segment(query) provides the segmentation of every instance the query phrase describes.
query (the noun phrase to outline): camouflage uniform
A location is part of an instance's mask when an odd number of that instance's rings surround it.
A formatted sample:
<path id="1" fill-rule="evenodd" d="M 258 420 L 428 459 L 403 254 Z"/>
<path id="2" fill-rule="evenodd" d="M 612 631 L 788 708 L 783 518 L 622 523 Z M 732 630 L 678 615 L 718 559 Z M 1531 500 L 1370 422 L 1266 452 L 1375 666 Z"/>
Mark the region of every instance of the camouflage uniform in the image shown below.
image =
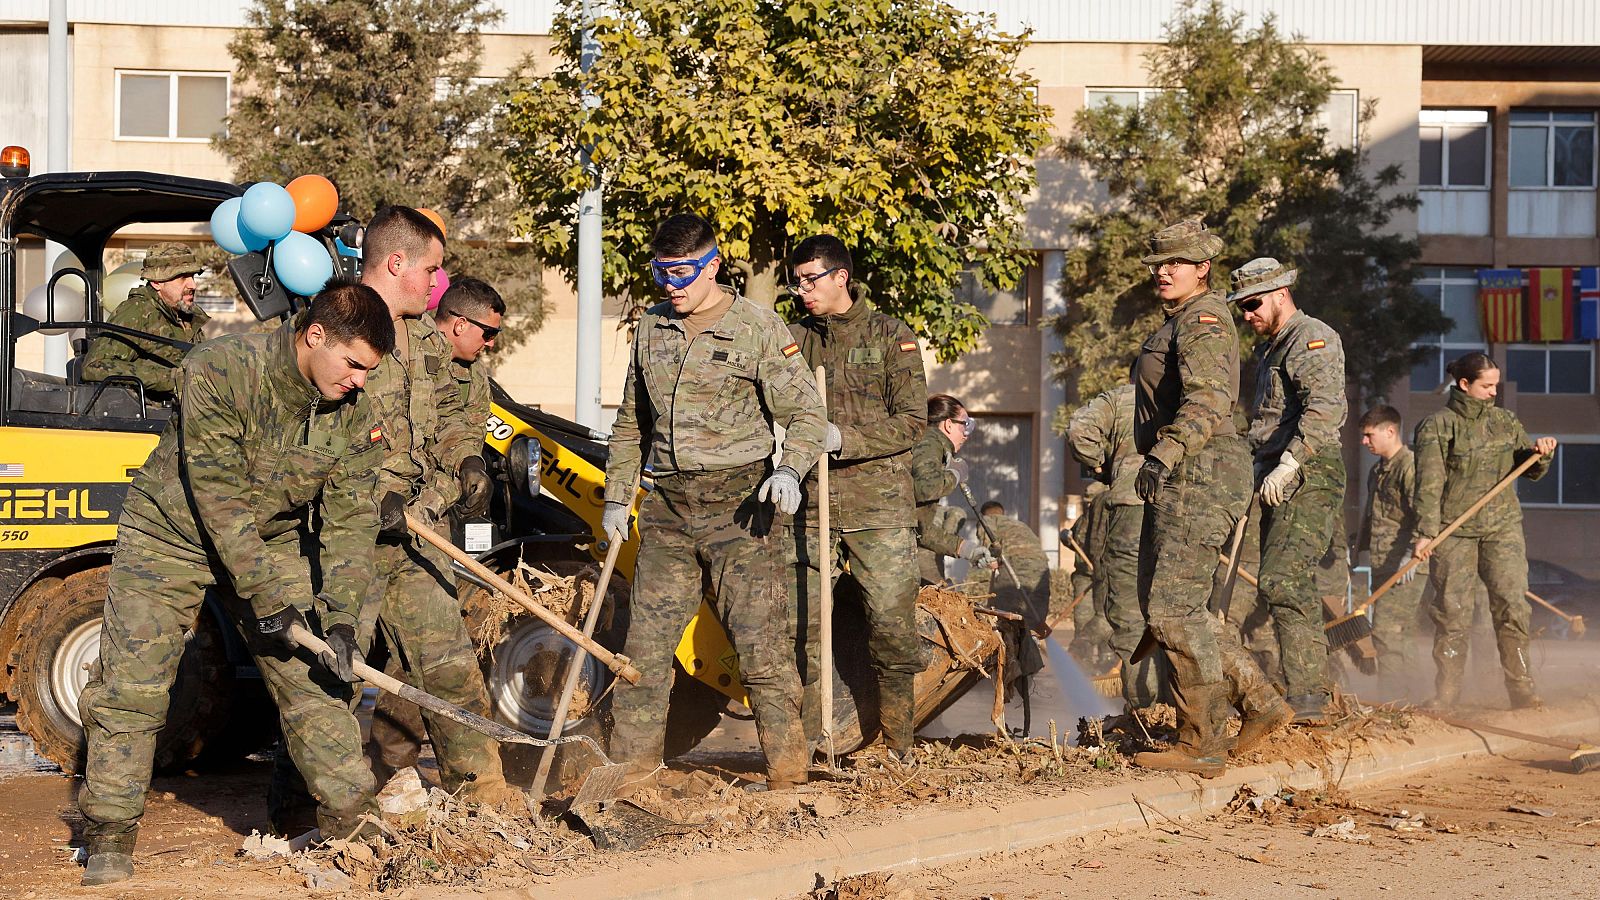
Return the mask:
<path id="1" fill-rule="evenodd" d="M 1430 578 L 1438 596 L 1431 613 L 1437 628 L 1434 646 L 1439 700 L 1452 703 L 1460 689 L 1471 627 L 1472 595 L 1465 585 L 1478 578 L 1487 586 L 1504 678 L 1514 704 L 1521 705 L 1534 700 L 1534 685 L 1528 666 L 1527 564 L 1520 504 L 1513 486 L 1501 492 L 1434 550 L 1430 558 Z M 1415 435 L 1417 536 L 1432 539 L 1515 467 L 1537 451 L 1515 414 L 1451 387 L 1446 407 L 1420 422 Z M 1536 481 L 1549 470 L 1549 458 L 1541 458 L 1523 476 Z"/>
<path id="2" fill-rule="evenodd" d="M 81 379 L 86 382 L 100 382 L 112 376 L 134 376 L 144 384 L 147 401 L 172 403 L 179 395 L 179 365 L 188 350 L 159 342 L 142 340 L 114 332 L 95 332 L 82 364 Z M 203 328 L 210 316 L 197 307 L 188 315 L 181 314 L 161 300 L 154 288 L 147 284 L 133 289 L 106 321 L 111 324 L 164 338 L 196 344 L 203 340 Z"/>
<path id="3" fill-rule="evenodd" d="M 656 486 L 638 511 L 640 542 L 624 649 L 642 675 L 638 685 L 617 682 L 610 756 L 620 761 L 652 768 L 662 757 L 674 649 L 698 606 L 707 579 L 714 607 L 739 657 L 742 684 L 747 688 L 770 778 L 781 781 L 805 781 L 805 737 L 800 715 L 800 686 L 793 649 L 789 587 L 793 566 L 787 525 L 755 496 L 769 469 L 774 423 L 784 425 L 783 464 L 804 477 L 823 449 L 827 429 L 818 392 L 781 320 L 772 312 L 736 296 L 719 322 L 691 340 L 668 302 L 653 306 L 641 319 L 612 436 L 606 475 L 606 501 L 630 503 L 629 489 L 649 452 Z"/>
<path id="4" fill-rule="evenodd" d="M 1347 413 L 1343 350 L 1338 334 L 1324 323 L 1297 309 L 1275 335 L 1257 346 L 1255 365 L 1257 382 L 1249 435 L 1257 474 L 1270 473 L 1286 450 L 1300 463 L 1298 486 L 1280 506 L 1261 504 L 1261 562 L 1258 574 L 1261 599 L 1270 609 L 1279 642 L 1279 652 L 1288 698 L 1328 697 L 1327 646 L 1321 597 L 1315 581 L 1316 568 L 1338 530 L 1346 478 L 1339 434 Z"/>
<path id="5" fill-rule="evenodd" d="M 1381 584 L 1401 568 L 1415 543 L 1418 518 L 1415 499 L 1416 473 L 1414 453 L 1404 445 L 1389 459 L 1375 461 L 1368 474 L 1368 490 L 1357 548 L 1369 552 L 1374 586 Z M 1378 655 L 1377 661 L 1381 694 L 1389 698 L 1398 697 L 1412 677 L 1418 674 L 1418 657 L 1413 643 L 1426 577 L 1415 577 L 1408 583 L 1397 583 L 1373 606 L 1373 637 Z M 1420 565 L 1418 575 L 1426 575 L 1426 563 Z"/>
<path id="6" fill-rule="evenodd" d="M 1133 440 L 1135 387 L 1128 383 L 1098 395 L 1072 414 L 1068 429 L 1069 446 L 1077 461 L 1095 471 L 1098 479 L 1110 486 L 1103 500 L 1103 549 L 1096 560 L 1097 611 L 1102 611 L 1110 632 L 1108 643 L 1122 663 L 1123 698 L 1133 708 L 1149 707 L 1161 696 L 1160 655 L 1154 654 L 1135 664 L 1129 661 L 1146 627 L 1138 596 L 1139 542 L 1145 508 L 1134 489 L 1134 481 L 1142 461 Z"/>
<path id="7" fill-rule="evenodd" d="M 101 639 L 101 658 L 78 703 L 88 742 L 80 805 L 92 851 L 131 852 L 143 812 L 157 734 L 163 723 L 185 638 L 211 586 L 231 588 L 256 661 L 279 710 L 288 751 L 310 780 L 324 834 L 349 833 L 362 813 L 374 811 L 372 774 L 361 758 L 359 726 L 351 711 L 353 687 L 338 680 L 310 655 L 257 646 L 255 620 L 293 605 L 324 630 L 336 624 L 355 625 L 372 580 L 372 548 L 378 524 L 374 485 L 383 454 L 378 412 L 363 392 L 336 403 L 325 403 L 297 367 L 292 323 L 269 335 L 227 336 L 195 350 L 181 365 L 185 402 L 136 476 L 121 515 Z M 314 506 L 323 525 L 314 536 L 327 561 L 314 602 L 310 574 L 300 556 L 302 534 Z"/>
<path id="8" fill-rule="evenodd" d="M 959 556 L 963 540 L 959 532 L 965 521 L 965 515 L 960 509 L 942 504 L 942 500 L 958 489 L 959 482 L 955 473 L 945 466 L 954 453 L 953 446 L 947 437 L 936 428 L 928 426 L 912 449 L 912 469 L 915 503 L 918 575 L 924 584 L 935 584 L 944 580 L 943 564 L 945 556 Z"/>
<path id="9" fill-rule="evenodd" d="M 809 316 L 788 327 L 810 369 L 825 366 L 828 386 L 827 415 L 841 435 L 841 446 L 830 461 L 830 541 L 833 547 L 835 580 L 845 564 L 860 588 L 869 631 L 867 644 L 878 676 L 880 720 L 886 743 L 900 750 L 909 749 L 914 728 L 914 676 L 922 668 L 915 622 L 917 571 L 907 564 L 914 551 L 915 500 L 911 468 L 912 448 L 926 427 L 926 384 L 920 348 L 914 335 L 901 321 L 877 312 L 860 293 L 847 311 L 835 316 Z M 820 550 L 817 531 L 818 477 L 814 471 L 806 480 L 802 527 L 795 530 L 799 564 L 796 600 L 804 691 L 803 709 L 808 740 L 820 735 Z"/>
<path id="10" fill-rule="evenodd" d="M 1107 485 L 1093 481 L 1085 492 L 1083 512 L 1070 527 L 1070 535 L 1087 556 L 1087 560 L 1080 558 L 1069 542 L 1063 541 L 1074 560 L 1070 583 L 1069 603 L 1081 595 L 1085 598 L 1072 609 L 1073 635 L 1068 651 L 1082 664 L 1097 670 L 1102 666 L 1103 658 L 1111 653 L 1109 642 L 1111 628 L 1104 613 L 1105 583 L 1101 569 L 1106 541 L 1106 525 L 1111 511 L 1106 501 Z"/>
<path id="11" fill-rule="evenodd" d="M 998 570 L 990 570 L 988 590 L 994 595 L 993 603 L 996 608 L 1023 615 L 1021 627 L 1011 622 L 1004 630 L 1008 638 L 1008 669 L 1017 677 L 1027 677 L 1043 668 L 1044 663 L 1031 632 L 1045 622 L 1049 610 L 1050 576 L 1048 559 L 1042 548 L 1040 538 L 1025 524 L 1013 517 L 993 514 L 981 517 L 994 534 L 998 544 L 996 556 L 1010 563 L 1009 571 L 1003 561 Z M 1020 582 L 1020 587 L 1012 581 L 1012 571 Z"/>

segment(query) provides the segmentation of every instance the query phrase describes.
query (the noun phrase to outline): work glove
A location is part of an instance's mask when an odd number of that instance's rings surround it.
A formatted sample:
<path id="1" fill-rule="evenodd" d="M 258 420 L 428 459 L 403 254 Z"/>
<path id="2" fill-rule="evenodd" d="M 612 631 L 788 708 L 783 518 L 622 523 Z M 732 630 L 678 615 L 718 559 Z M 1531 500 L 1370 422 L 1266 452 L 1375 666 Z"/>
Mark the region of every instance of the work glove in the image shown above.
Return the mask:
<path id="1" fill-rule="evenodd" d="M 780 512 L 791 515 L 799 509 L 801 498 L 799 478 L 794 470 L 786 466 L 779 466 L 769 478 L 761 485 L 757 498 L 762 501 L 770 501 Z"/>
<path id="2" fill-rule="evenodd" d="M 364 660 L 357 644 L 355 631 L 352 625 L 340 623 L 329 627 L 324 634 L 324 641 L 328 646 L 328 652 L 318 654 L 319 661 L 344 682 L 353 683 L 361 680 L 354 672 L 354 662 Z"/>
<path id="3" fill-rule="evenodd" d="M 959 549 L 959 554 L 976 567 L 988 569 L 996 568 L 996 560 L 989 547 L 973 539 L 964 539 Z"/>
<path id="4" fill-rule="evenodd" d="M 1417 573 L 1421 566 L 1414 567 L 1407 571 L 1406 566 L 1410 564 L 1414 557 L 1413 552 L 1408 548 L 1400 562 L 1399 570 L 1405 572 L 1399 579 L 1398 583 L 1403 585 L 1409 583 L 1416 577 Z"/>
<path id="5" fill-rule="evenodd" d="M 970 475 L 970 469 L 969 464 L 965 460 L 955 456 L 951 456 L 945 463 L 945 469 L 949 471 L 956 477 L 958 484 L 963 484 L 967 482 Z"/>
<path id="6" fill-rule="evenodd" d="M 290 635 L 290 629 L 294 624 L 306 628 L 306 621 L 300 610 L 290 605 L 257 620 L 256 629 L 259 635 L 274 649 L 282 649 L 292 653 L 298 646 Z"/>
<path id="7" fill-rule="evenodd" d="M 492 480 L 488 474 L 482 456 L 475 455 L 469 457 L 462 462 L 458 471 L 458 480 L 460 495 L 457 505 L 463 515 L 469 517 L 482 515 L 487 511 L 492 487 Z"/>
<path id="8" fill-rule="evenodd" d="M 629 533 L 630 509 L 627 503 L 616 501 L 606 501 L 601 523 L 603 533 L 608 539 L 625 541 Z"/>
<path id="9" fill-rule="evenodd" d="M 379 535 L 394 538 L 404 538 L 408 532 L 405 517 L 407 502 L 405 496 L 398 492 L 390 491 L 381 498 L 379 509 Z"/>
<path id="10" fill-rule="evenodd" d="M 1146 456 L 1141 468 L 1136 475 L 1135 484 L 1135 491 L 1141 500 L 1148 503 L 1153 501 L 1170 473 L 1166 464 L 1154 456 Z"/>
<path id="11" fill-rule="evenodd" d="M 842 449 L 842 436 L 837 426 L 830 422 L 828 425 L 825 447 L 825 451 L 829 453 L 836 453 Z"/>
<path id="12" fill-rule="evenodd" d="M 1267 506 L 1276 507 L 1287 501 L 1294 493 L 1294 480 L 1301 466 L 1289 451 L 1285 451 L 1281 454 L 1279 463 L 1262 480 L 1260 490 L 1261 499 Z"/>

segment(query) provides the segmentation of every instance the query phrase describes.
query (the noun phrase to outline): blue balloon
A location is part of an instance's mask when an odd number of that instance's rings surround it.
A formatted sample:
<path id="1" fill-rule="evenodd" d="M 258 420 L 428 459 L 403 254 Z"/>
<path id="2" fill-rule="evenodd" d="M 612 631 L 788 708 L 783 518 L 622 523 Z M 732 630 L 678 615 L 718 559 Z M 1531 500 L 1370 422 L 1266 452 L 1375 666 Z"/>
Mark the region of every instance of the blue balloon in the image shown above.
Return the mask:
<path id="1" fill-rule="evenodd" d="M 273 254 L 274 271 L 280 283 L 288 290 L 300 296 L 311 297 L 321 291 L 334 274 L 334 267 L 331 255 L 322 243 L 309 235 L 298 232 L 291 232 L 275 243 Z"/>
<path id="2" fill-rule="evenodd" d="M 243 195 L 239 215 L 239 222 L 242 227 L 272 241 L 279 240 L 291 232 L 295 217 L 295 207 L 293 199 L 286 189 L 279 185 L 268 182 L 261 182 L 251 186 Z"/>
<path id="3" fill-rule="evenodd" d="M 211 216 L 210 225 L 214 241 L 228 253 L 237 255 L 262 249 L 268 244 L 268 240 L 243 228 L 239 221 L 241 198 L 235 197 L 226 200 L 218 206 Z"/>

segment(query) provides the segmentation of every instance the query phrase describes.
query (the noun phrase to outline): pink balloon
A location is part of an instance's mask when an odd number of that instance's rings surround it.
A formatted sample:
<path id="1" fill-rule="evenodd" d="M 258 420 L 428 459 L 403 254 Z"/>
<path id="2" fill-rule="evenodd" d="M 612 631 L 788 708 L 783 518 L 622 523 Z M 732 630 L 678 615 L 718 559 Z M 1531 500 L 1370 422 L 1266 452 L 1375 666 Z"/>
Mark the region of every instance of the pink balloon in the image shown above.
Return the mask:
<path id="1" fill-rule="evenodd" d="M 430 312 L 436 310 L 441 300 L 443 295 L 450 285 L 450 280 L 446 271 L 441 268 L 436 272 L 436 285 L 433 289 L 427 309 Z"/>

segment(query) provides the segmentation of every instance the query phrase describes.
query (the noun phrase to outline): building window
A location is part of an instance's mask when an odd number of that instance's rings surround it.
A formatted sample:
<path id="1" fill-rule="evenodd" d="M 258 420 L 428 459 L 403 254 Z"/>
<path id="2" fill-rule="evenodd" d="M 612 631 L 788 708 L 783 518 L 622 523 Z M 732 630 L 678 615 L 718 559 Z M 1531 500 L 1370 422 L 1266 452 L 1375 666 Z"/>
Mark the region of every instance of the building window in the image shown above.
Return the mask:
<path id="1" fill-rule="evenodd" d="M 1326 131 L 1329 144 L 1334 147 L 1349 149 L 1356 147 L 1359 127 L 1359 94 L 1355 91 L 1333 91 L 1321 109 L 1319 123 Z M 1086 107 L 1094 108 L 1107 103 L 1128 108 L 1138 108 L 1165 90 L 1160 88 L 1087 88 L 1085 98 Z"/>
<path id="2" fill-rule="evenodd" d="M 1423 358 L 1413 366 L 1410 379 L 1410 390 L 1417 392 L 1433 392 L 1446 381 L 1444 366 L 1461 355 L 1475 350 L 1488 352 L 1482 333 L 1479 314 L 1477 269 L 1472 268 L 1423 268 L 1415 286 L 1423 296 L 1438 303 L 1441 311 L 1453 321 L 1446 333 L 1426 336 L 1412 345 L 1425 351 Z"/>
<path id="3" fill-rule="evenodd" d="M 1489 115 L 1486 110 L 1421 110 L 1419 117 L 1419 134 L 1420 152 L 1419 185 L 1425 187 L 1487 190 L 1490 174 L 1490 148 Z"/>
<path id="4" fill-rule="evenodd" d="M 119 70 L 116 74 L 116 138 L 126 140 L 208 142 L 216 135 L 225 133 L 225 119 L 229 111 L 230 75 L 226 73 L 133 71 Z"/>
<path id="5" fill-rule="evenodd" d="M 1594 188 L 1596 165 L 1596 122 L 1594 112 L 1513 110 L 1510 114 L 1510 168 L 1509 183 L 1512 188 Z"/>
<path id="6" fill-rule="evenodd" d="M 1538 344 L 1513 344 L 1506 347 L 1504 377 L 1506 381 L 1515 382 L 1519 393 L 1542 394 L 1589 394 L 1593 392 L 1593 345 L 1552 347 Z"/>
<path id="7" fill-rule="evenodd" d="M 1016 285 L 1005 291 L 996 290 L 986 285 L 975 268 L 962 271 L 955 295 L 955 300 L 973 305 L 993 325 L 1029 325 L 1030 300 L 1035 294 L 1035 285 L 1039 286 L 1042 293 L 1042 280 L 1037 263 L 1027 267 Z"/>
<path id="8" fill-rule="evenodd" d="M 1562 438 L 1549 471 L 1538 482 L 1520 478 L 1516 483 L 1519 500 L 1525 504 L 1541 506 L 1585 507 L 1600 507 L 1600 445 L 1592 435 L 1574 439 Z"/>

